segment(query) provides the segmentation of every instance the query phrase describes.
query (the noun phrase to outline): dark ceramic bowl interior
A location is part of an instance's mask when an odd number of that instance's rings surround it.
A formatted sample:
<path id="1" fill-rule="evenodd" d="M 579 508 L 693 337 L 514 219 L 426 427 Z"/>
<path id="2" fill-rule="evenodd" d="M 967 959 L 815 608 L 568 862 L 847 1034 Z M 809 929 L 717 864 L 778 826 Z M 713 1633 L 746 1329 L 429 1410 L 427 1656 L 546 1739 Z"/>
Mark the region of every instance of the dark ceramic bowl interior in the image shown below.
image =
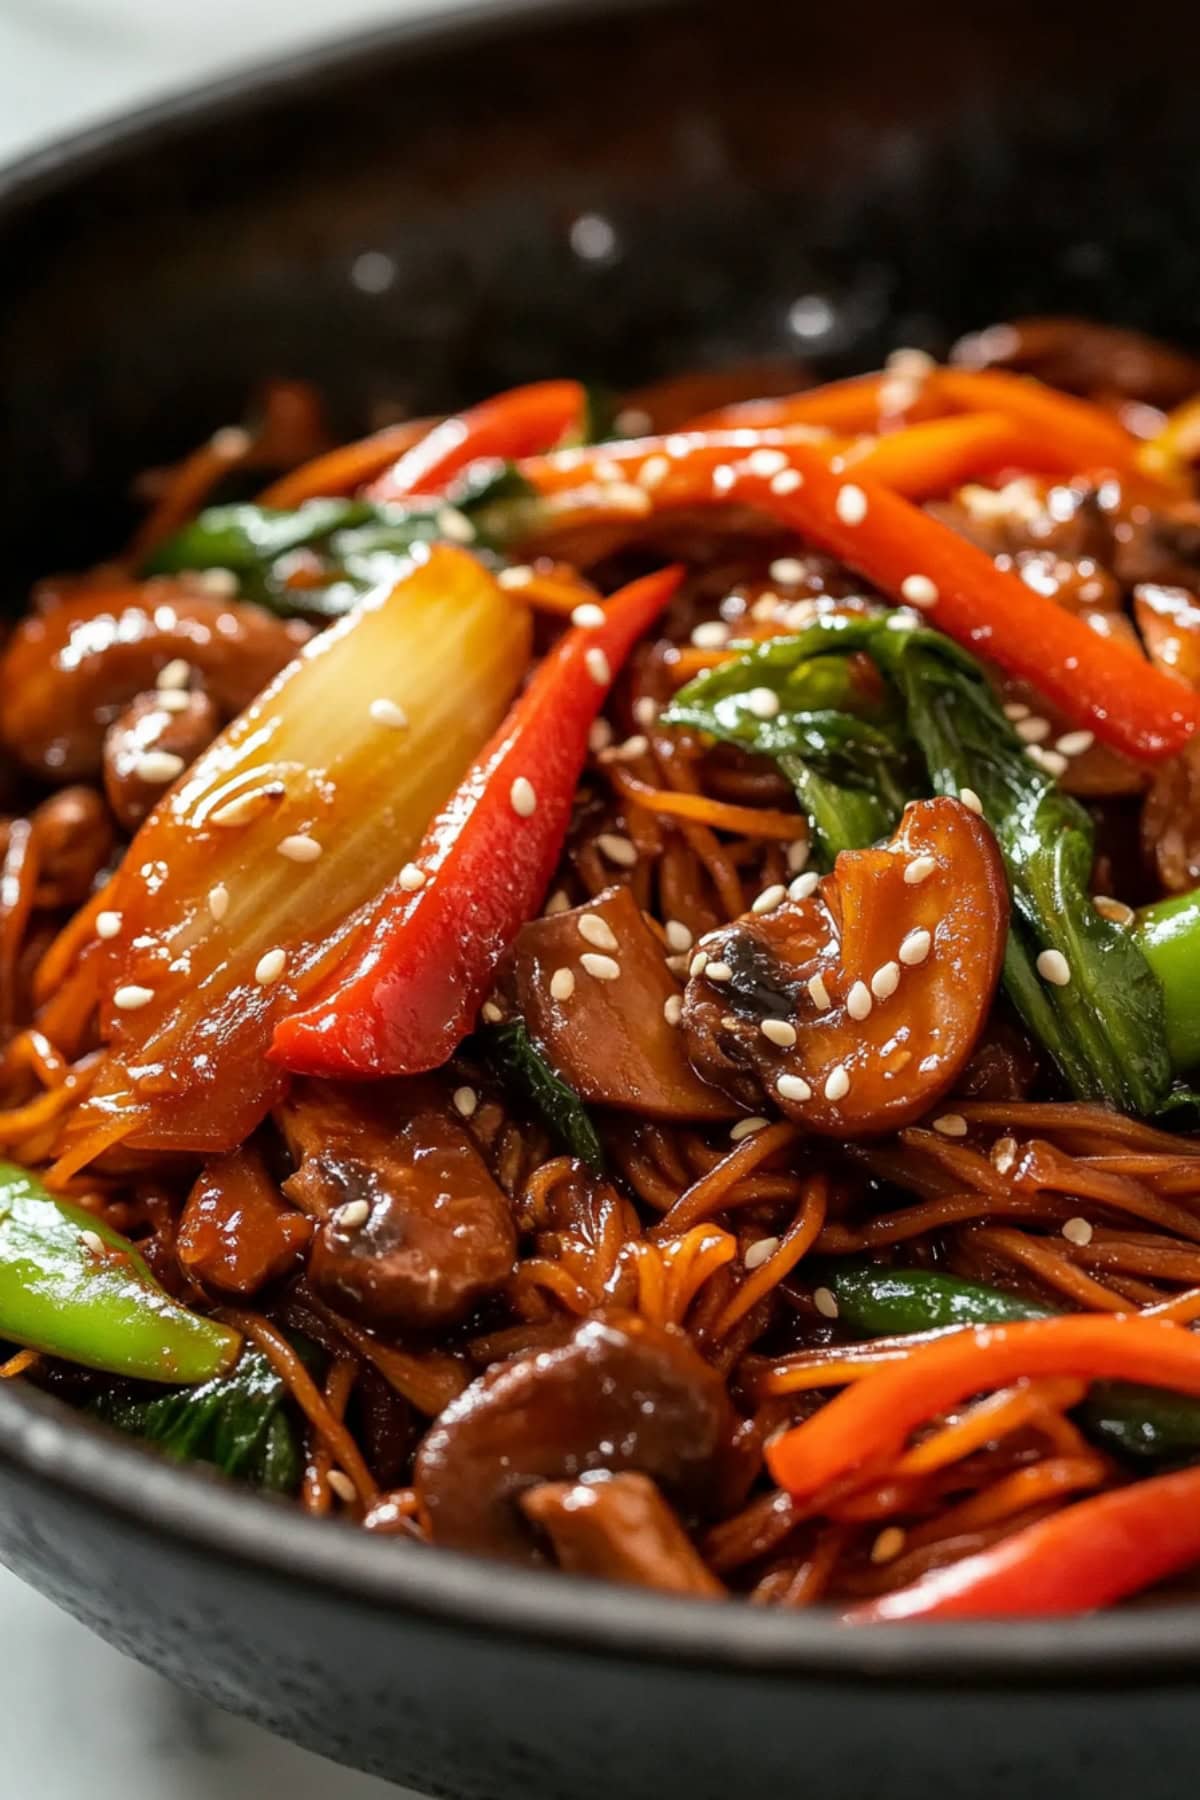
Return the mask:
<path id="1" fill-rule="evenodd" d="M 980 16 L 928 6 L 805 9 L 759 0 L 736 6 L 572 8 L 526 1 L 504 14 L 412 23 L 230 83 L 47 152 L 0 179 L 0 492 L 7 610 L 21 606 L 27 578 L 104 554 L 128 527 L 130 477 L 233 418 L 264 374 L 314 378 L 347 433 L 397 411 L 434 411 L 530 377 L 559 372 L 628 386 L 658 374 L 790 354 L 827 373 L 871 365 L 896 343 L 943 349 L 959 331 L 1026 311 L 1072 311 L 1200 341 L 1200 183 L 1195 162 L 1194 29 L 1184 8 L 1010 4 Z M 330 1755 L 454 1797 L 718 1796 L 785 1792 L 1048 1795 L 1085 1780 L 1094 1793 L 1176 1794 L 1189 1760 L 1200 1612 L 1188 1605 L 1068 1622 L 847 1633 L 828 1618 L 674 1601 L 495 1567 L 330 1526 L 155 1460 L 14 1384 L 0 1387 L 0 1553 L 11 1566 L 114 1642 L 186 1685 Z"/>

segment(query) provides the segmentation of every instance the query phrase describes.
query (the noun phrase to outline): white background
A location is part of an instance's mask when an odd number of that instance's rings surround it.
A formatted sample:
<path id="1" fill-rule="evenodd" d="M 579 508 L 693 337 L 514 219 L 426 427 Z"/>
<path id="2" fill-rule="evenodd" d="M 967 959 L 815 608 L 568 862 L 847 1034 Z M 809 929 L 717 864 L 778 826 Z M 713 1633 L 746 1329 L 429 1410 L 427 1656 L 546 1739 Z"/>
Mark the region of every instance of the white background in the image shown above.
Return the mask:
<path id="1" fill-rule="evenodd" d="M 339 1770 L 180 1694 L 117 1655 L 0 1569 L 0 1789 L 9 1800 L 406 1800 L 402 1790 Z M 407 10 L 404 0 L 0 0 L 0 161 L 6 162 L 53 136 L 295 44 L 354 30 Z M 423 7 L 449 10 L 454 0 L 422 0 Z"/>

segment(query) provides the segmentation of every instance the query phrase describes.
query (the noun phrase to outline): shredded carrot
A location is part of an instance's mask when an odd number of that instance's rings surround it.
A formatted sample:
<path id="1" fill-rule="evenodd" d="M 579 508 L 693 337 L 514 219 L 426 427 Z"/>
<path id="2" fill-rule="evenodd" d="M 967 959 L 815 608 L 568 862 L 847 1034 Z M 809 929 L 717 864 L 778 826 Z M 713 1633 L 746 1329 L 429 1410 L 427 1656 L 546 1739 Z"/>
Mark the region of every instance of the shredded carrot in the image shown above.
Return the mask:
<path id="1" fill-rule="evenodd" d="M 925 422 L 894 433 L 870 439 L 834 458 L 831 467 L 841 472 L 867 475 L 911 500 L 924 500 L 943 496 L 970 479 L 1008 469 L 1071 474 L 1077 467 L 1054 439 L 1000 413 L 978 413 Z"/>
<path id="2" fill-rule="evenodd" d="M 973 371 L 941 367 L 928 378 L 933 393 L 954 409 L 1003 414 L 1054 447 L 1076 473 L 1109 468 L 1122 472 L 1136 472 L 1139 444 L 1111 414 L 1091 403 L 1049 387 L 1031 377 L 998 370 Z"/>
<path id="3" fill-rule="evenodd" d="M 1086 1384 L 1076 1380 L 1025 1381 L 991 1394 L 920 1442 L 897 1461 L 894 1472 L 897 1477 L 927 1475 L 1013 1433 L 1046 1412 L 1062 1412 L 1078 1404 L 1086 1391 Z"/>
<path id="4" fill-rule="evenodd" d="M 844 435 L 875 431 L 884 420 L 928 418 L 945 409 L 944 401 L 927 380 L 905 384 L 888 372 L 849 378 L 783 397 L 742 402 L 707 413 L 689 422 L 685 431 L 760 430 L 801 424 L 816 425 Z M 903 394 L 905 385 L 909 389 L 899 410 L 887 410 L 891 396 Z"/>
<path id="5" fill-rule="evenodd" d="M 974 1242 L 1008 1261 L 1026 1268 L 1049 1287 L 1066 1295 L 1080 1310 L 1117 1313 L 1129 1311 L 1126 1302 L 1103 1284 L 1094 1280 L 1061 1255 L 1056 1254 L 1045 1240 L 1003 1227 L 982 1227 L 970 1234 Z"/>
<path id="6" fill-rule="evenodd" d="M 797 1265 L 812 1247 L 824 1223 L 828 1200 L 828 1181 L 822 1173 L 809 1178 L 801 1205 L 787 1233 L 767 1260 L 745 1278 L 713 1326 L 711 1335 L 716 1339 L 722 1338 L 768 1293 Z"/>
<path id="7" fill-rule="evenodd" d="M 0 1380 L 7 1380 L 21 1376 L 38 1363 L 41 1354 L 33 1349 L 25 1348 L 18 1351 L 0 1365 Z"/>
<path id="8" fill-rule="evenodd" d="M 333 1465 L 328 1444 L 323 1438 L 317 1438 L 311 1446 L 301 1485 L 301 1501 L 306 1511 L 325 1516 L 331 1509 L 332 1492 L 328 1478 Z M 339 1356 L 330 1364 L 325 1383 L 325 1399 L 333 1416 L 340 1421 L 344 1420 L 346 1409 L 357 1373 L 357 1365 L 351 1357 Z"/>
<path id="9" fill-rule="evenodd" d="M 976 1494 L 909 1530 L 906 1542 L 913 1549 L 979 1529 L 1076 1492 L 1102 1485 L 1109 1471 L 1104 1459 L 1093 1453 L 1081 1456 L 1049 1458 L 1009 1473 Z"/>
<path id="10" fill-rule="evenodd" d="M 652 1230 L 651 1237 L 657 1241 L 680 1234 L 722 1207 L 727 1191 L 735 1182 L 796 1141 L 800 1134 L 796 1126 L 785 1120 L 761 1128 L 741 1140 L 707 1173 L 681 1194 L 673 1206 Z"/>
<path id="11" fill-rule="evenodd" d="M 348 495 L 380 474 L 408 449 L 425 437 L 438 420 L 426 418 L 392 424 L 366 437 L 331 450 L 274 481 L 259 494 L 257 503 L 264 507 L 291 510 L 314 498 Z"/>
<path id="12" fill-rule="evenodd" d="M 809 824 L 803 814 L 785 812 L 764 808 L 746 807 L 713 799 L 706 795 L 676 792 L 655 788 L 642 781 L 620 765 L 611 764 L 608 771 L 621 793 L 649 811 L 664 816 L 680 818 L 748 836 L 791 842 L 807 840 Z"/>

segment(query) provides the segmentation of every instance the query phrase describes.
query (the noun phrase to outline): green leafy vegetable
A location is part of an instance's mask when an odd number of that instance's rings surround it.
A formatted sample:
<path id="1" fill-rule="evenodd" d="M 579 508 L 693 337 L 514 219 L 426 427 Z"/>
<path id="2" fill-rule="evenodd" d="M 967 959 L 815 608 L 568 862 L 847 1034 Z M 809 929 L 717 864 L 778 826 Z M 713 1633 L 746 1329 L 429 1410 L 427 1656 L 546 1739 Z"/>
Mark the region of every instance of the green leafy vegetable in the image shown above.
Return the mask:
<path id="1" fill-rule="evenodd" d="M 1135 933 L 1142 952 L 1161 984 L 1166 1008 L 1167 1047 L 1173 1064 L 1178 1071 L 1193 1070 L 1200 1062 L 1200 890 L 1169 898 L 1140 910 Z"/>
<path id="2" fill-rule="evenodd" d="M 1166 1105 L 1172 1081 L 1162 986 L 1132 933 L 1097 914 L 1089 893 L 1094 831 L 1087 812 L 1034 763 L 996 702 L 978 663 L 943 635 L 893 615 L 819 619 L 797 635 L 760 645 L 687 685 L 662 717 L 663 724 L 685 724 L 774 757 L 810 812 L 826 854 L 871 843 L 889 831 L 905 801 L 926 794 L 977 795 L 1004 857 L 1014 906 L 1003 977 L 1009 996 L 1075 1095 L 1146 1115 Z M 851 655 L 866 653 L 887 681 L 890 698 L 864 711 Z M 1038 972 L 1038 957 L 1049 949 L 1064 956 L 1071 979 L 1058 986 Z M 760 720 L 751 696 L 760 687 L 770 687 L 781 703 L 772 719 Z"/>
<path id="3" fill-rule="evenodd" d="M 864 1263 L 837 1264 L 823 1277 L 837 1299 L 840 1322 L 851 1331 L 872 1338 L 1050 1317 L 1057 1310 L 1009 1293 L 933 1271 L 886 1268 Z M 1200 1401 L 1133 1384 L 1103 1383 L 1093 1386 L 1078 1416 L 1091 1437 L 1128 1456 L 1175 1460 L 1200 1451 Z"/>
<path id="4" fill-rule="evenodd" d="M 481 1054 L 506 1087 L 536 1108 L 550 1132 L 565 1151 L 586 1163 L 595 1173 L 604 1171 L 603 1150 L 594 1124 L 578 1094 L 552 1068 L 533 1041 L 523 1020 L 519 1019 L 480 1029 L 476 1038 Z"/>
<path id="5" fill-rule="evenodd" d="M 286 1408 L 286 1387 L 261 1351 L 248 1347 L 233 1372 L 196 1388 L 149 1397 L 127 1393 L 104 1394 L 91 1404 L 91 1412 L 122 1431 L 145 1439 L 174 1462 L 209 1462 L 228 1475 L 271 1492 L 294 1493 L 303 1469 L 295 1428 Z"/>
<path id="6" fill-rule="evenodd" d="M 86 1210 L 51 1195 L 33 1175 L 14 1165 L 0 1163 L 0 1338 L 85 1366 L 160 1383 L 205 1382 L 231 1368 L 242 1341 L 236 1332 L 177 1303 L 160 1287 L 135 1247 Z"/>

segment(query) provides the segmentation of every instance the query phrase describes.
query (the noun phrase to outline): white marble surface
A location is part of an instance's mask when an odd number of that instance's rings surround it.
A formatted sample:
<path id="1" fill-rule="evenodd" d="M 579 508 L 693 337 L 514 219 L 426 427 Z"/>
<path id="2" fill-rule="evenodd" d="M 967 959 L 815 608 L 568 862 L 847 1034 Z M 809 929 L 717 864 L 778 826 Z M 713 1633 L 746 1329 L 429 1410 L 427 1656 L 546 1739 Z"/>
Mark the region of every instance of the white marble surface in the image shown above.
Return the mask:
<path id="1" fill-rule="evenodd" d="M 341 1770 L 176 1691 L 120 1656 L 0 1569 L 0 1794 L 7 1800 L 312 1800 L 407 1800 L 402 1789 Z M 177 0 L 0 0 L 0 161 L 6 161 L 47 139 L 251 58 L 372 23 L 406 9 L 402 0 Z M 454 0 L 421 0 L 449 9 Z"/>

